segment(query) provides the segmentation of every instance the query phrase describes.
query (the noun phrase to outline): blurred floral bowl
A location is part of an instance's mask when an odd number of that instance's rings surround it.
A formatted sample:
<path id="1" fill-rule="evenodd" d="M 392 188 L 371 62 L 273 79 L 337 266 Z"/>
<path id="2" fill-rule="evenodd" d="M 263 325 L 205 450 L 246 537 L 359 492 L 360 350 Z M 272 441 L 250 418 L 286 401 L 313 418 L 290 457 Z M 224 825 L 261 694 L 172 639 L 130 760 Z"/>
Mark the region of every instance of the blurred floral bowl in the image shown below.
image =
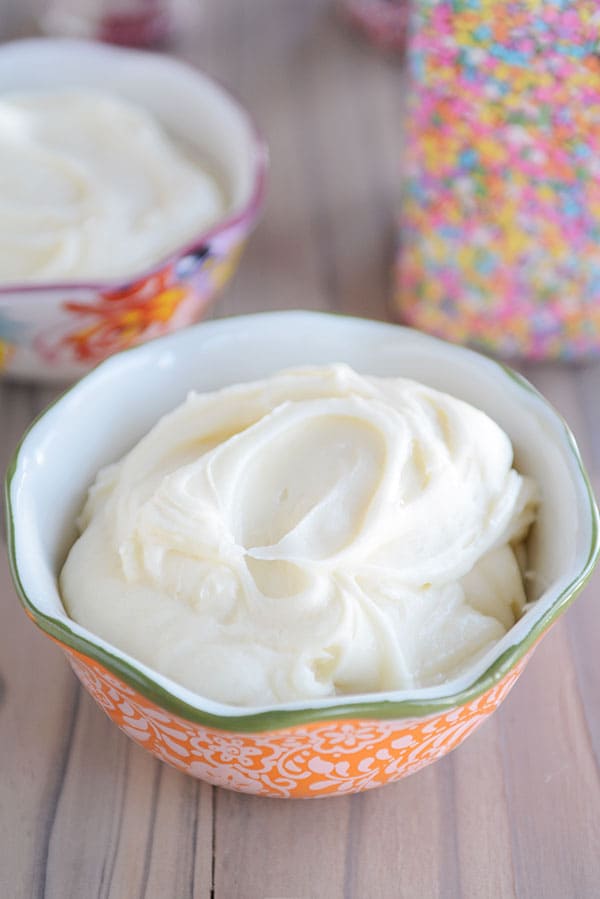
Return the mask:
<path id="1" fill-rule="evenodd" d="M 226 195 L 228 210 L 224 218 L 152 267 L 127 278 L 76 283 L 18 284 L 0 285 L 0 371 L 12 378 L 63 381 L 73 380 L 112 353 L 185 326 L 199 319 L 237 266 L 242 246 L 261 209 L 264 195 L 267 156 L 265 147 L 243 109 L 217 83 L 182 63 L 165 56 L 80 41 L 41 39 L 13 42 L 0 47 L 0 91 L 52 88 L 71 86 L 97 88 L 114 93 L 141 106 L 154 115 L 170 134 L 196 150 L 217 176 Z"/>
<path id="2" fill-rule="evenodd" d="M 599 557 L 598 512 L 574 439 L 562 419 L 535 389 L 510 369 L 473 352 L 399 326 L 315 313 L 281 312 L 206 322 L 108 359 L 51 406 L 28 430 L 9 468 L 6 487 L 11 569 L 21 601 L 32 620 L 62 647 L 81 682 L 115 723 L 138 743 L 178 769 L 216 784 L 245 792 L 280 797 L 314 797 L 365 790 L 412 773 L 460 744 L 502 701 L 522 671 L 533 646 L 579 592 Z M 529 565 L 537 574 L 531 605 L 508 633 L 464 674 L 442 685 L 418 690 L 331 698 L 250 709 L 223 705 L 197 695 L 132 658 L 71 620 L 64 611 L 58 588 L 58 574 L 75 534 L 74 521 L 99 467 L 119 458 L 167 411 L 179 404 L 191 388 L 203 391 L 265 376 L 287 366 L 345 361 L 361 372 L 384 376 L 408 376 L 451 393 L 485 410 L 505 429 L 514 444 L 516 468 L 535 477 L 542 493 L 539 515 L 529 541 Z"/>

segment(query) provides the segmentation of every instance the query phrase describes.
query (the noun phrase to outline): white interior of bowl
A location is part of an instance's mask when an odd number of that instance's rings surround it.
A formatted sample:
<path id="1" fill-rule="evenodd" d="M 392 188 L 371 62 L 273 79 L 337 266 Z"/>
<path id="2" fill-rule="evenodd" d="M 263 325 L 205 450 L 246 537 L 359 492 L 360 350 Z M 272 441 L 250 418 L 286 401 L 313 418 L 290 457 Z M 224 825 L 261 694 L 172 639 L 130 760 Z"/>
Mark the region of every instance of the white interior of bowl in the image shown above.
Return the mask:
<path id="1" fill-rule="evenodd" d="M 365 374 L 410 377 L 460 397 L 487 412 L 509 435 L 513 443 L 518 470 L 535 478 L 541 490 L 541 505 L 530 548 L 530 566 L 536 573 L 532 606 L 506 636 L 460 677 L 434 688 L 379 694 L 380 699 L 423 699 L 453 694 L 472 684 L 508 647 L 521 641 L 562 592 L 585 567 L 593 540 L 593 516 L 590 512 L 590 499 L 569 434 L 557 413 L 538 395 L 512 378 L 496 363 L 470 351 L 397 326 L 356 319 L 302 312 L 283 312 L 233 318 L 205 323 L 110 358 L 75 386 L 34 425 L 23 441 L 11 487 L 17 566 L 26 595 L 42 613 L 68 623 L 72 630 L 125 660 L 191 706 L 222 715 L 247 714 L 249 710 L 225 706 L 200 697 L 160 675 L 89 633 L 66 617 L 57 588 L 57 574 L 75 533 L 73 523 L 88 487 L 100 467 L 119 458 L 166 412 L 182 401 L 189 390 L 207 391 L 237 382 L 255 379 L 289 366 L 343 361 Z M 310 701 L 310 708 L 374 699 L 363 695 Z M 295 702 L 277 708 L 304 708 L 307 702 Z"/>
<path id="2" fill-rule="evenodd" d="M 167 56 L 123 49 L 86 41 L 39 39 L 9 43 L 0 48 L 0 92 L 24 90 L 51 90 L 63 87 L 87 87 L 114 93 L 140 105 L 154 114 L 172 136 L 197 151 L 218 176 L 227 197 L 228 213 L 234 214 L 244 208 L 251 199 L 256 177 L 260 149 L 254 129 L 241 107 L 215 82 L 191 68 Z"/>

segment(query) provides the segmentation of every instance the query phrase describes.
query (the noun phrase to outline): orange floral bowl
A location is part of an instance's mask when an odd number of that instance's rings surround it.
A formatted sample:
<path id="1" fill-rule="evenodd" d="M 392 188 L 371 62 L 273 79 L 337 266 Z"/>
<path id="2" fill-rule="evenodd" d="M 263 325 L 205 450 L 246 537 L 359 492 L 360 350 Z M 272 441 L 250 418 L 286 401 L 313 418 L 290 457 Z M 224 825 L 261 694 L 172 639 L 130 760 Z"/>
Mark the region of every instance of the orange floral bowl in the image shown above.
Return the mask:
<path id="1" fill-rule="evenodd" d="M 63 648 L 78 678 L 104 711 L 132 739 L 178 769 L 212 783 L 246 792 L 278 797 L 315 797 L 356 792 L 387 783 L 418 770 L 460 744 L 502 701 L 516 681 L 534 645 L 581 590 L 599 555 L 598 512 L 573 436 L 560 416 L 528 382 L 511 370 L 476 353 L 399 326 L 307 312 L 280 312 L 206 322 L 111 357 L 86 376 L 44 413 L 26 433 L 9 467 L 6 484 L 10 562 L 16 589 L 30 618 Z M 536 478 L 541 494 L 540 512 L 529 541 L 529 565 L 538 573 L 536 590 L 522 617 L 486 655 L 474 662 L 466 673 L 442 685 L 410 691 L 346 696 L 254 708 L 223 705 L 193 693 L 94 635 L 67 616 L 58 590 L 58 573 L 75 533 L 74 521 L 98 469 L 125 453 L 161 415 L 181 402 L 190 389 L 207 390 L 264 376 L 290 365 L 327 363 L 345 361 L 361 372 L 385 376 L 407 376 L 454 394 L 488 412 L 512 438 L 517 469 Z"/>
<path id="2" fill-rule="evenodd" d="M 263 205 L 267 162 L 266 148 L 245 111 L 217 83 L 188 66 L 167 56 L 73 40 L 37 39 L 12 42 L 0 48 L 0 91 L 72 86 L 98 88 L 118 94 L 150 111 L 169 133 L 204 160 L 219 182 L 226 197 L 227 211 L 222 219 L 152 266 L 127 278 L 80 283 L 0 284 L 0 372 L 11 378 L 64 382 L 74 380 L 110 354 L 191 324 L 199 319 L 236 268 L 245 241 Z"/>

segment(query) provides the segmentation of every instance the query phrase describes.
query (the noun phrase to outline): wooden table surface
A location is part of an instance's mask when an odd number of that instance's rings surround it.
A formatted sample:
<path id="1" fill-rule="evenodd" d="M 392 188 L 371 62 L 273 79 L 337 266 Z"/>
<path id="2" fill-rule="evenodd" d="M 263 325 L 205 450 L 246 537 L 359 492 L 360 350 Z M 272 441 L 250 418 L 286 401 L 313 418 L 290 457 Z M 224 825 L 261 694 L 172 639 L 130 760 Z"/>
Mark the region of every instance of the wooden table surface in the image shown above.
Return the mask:
<path id="1" fill-rule="evenodd" d="M 60 899 L 152 897 L 269 899 L 413 897 L 508 897 L 562 899 L 600 896 L 600 581 L 597 577 L 544 641 L 502 708 L 454 753 L 405 781 L 361 795 L 305 802 L 279 801 L 238 795 L 194 781 L 157 762 L 117 731 L 78 684 L 60 652 L 27 621 L 10 585 L 4 542 L 0 550 L 0 896 L 10 899 L 45 896 Z M 266 215 L 248 246 L 241 268 L 214 311 L 214 316 L 285 307 L 321 308 L 385 319 L 402 137 L 403 74 L 397 62 L 382 58 L 347 34 L 322 0 L 204 0 L 199 25 L 188 32 L 178 52 L 227 84 L 253 111 L 271 146 L 272 163 Z M 600 366 L 539 365 L 522 369 L 571 422 L 597 489 L 600 472 Z M 54 396 L 47 387 L 0 386 L 0 463 L 3 469 L 27 422 Z"/>

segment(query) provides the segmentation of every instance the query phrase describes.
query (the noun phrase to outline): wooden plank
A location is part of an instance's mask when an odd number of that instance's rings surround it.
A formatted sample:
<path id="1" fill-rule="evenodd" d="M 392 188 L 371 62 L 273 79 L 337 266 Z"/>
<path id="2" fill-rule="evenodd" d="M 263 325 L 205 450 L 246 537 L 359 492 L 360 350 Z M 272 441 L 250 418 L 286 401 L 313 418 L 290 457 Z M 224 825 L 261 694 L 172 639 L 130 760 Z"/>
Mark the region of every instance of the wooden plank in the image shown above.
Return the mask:
<path id="1" fill-rule="evenodd" d="M 364 896 L 372 896 L 381 899 L 388 896 L 441 896 L 442 884 L 455 885 L 457 871 L 454 834 L 446 830 L 445 823 L 452 807 L 452 763 L 448 760 L 435 767 L 430 767 L 396 784 L 352 798 L 352 826 L 349 838 L 350 866 L 344 895 L 357 899 Z"/>
<path id="2" fill-rule="evenodd" d="M 1 776 L 0 782 L 0 892 L 16 898 L 42 895 L 51 827 L 70 734 L 76 690 L 74 680 L 61 653 L 31 625 L 17 603 L 9 576 L 4 545 L 0 549 L 0 599 L 2 614 L 0 633 L 0 677 L 1 681 L 0 730 Z"/>
<path id="3" fill-rule="evenodd" d="M 556 626 L 539 647 L 520 684 L 509 699 L 505 715 L 506 727 L 503 738 L 507 794 L 511 812 L 512 852 L 518 896 L 593 896 L 598 882 L 598 851 L 600 847 L 600 796 L 597 767 L 587 733 L 581 695 L 578 688 L 566 626 L 564 620 Z"/>
<path id="4" fill-rule="evenodd" d="M 216 800 L 215 866 L 215 897 L 242 897 L 246 899 L 304 899 L 342 896 L 347 865 L 347 843 L 354 801 L 350 796 L 316 800 L 282 800 L 245 796 L 218 789 Z"/>
<path id="5" fill-rule="evenodd" d="M 458 875 L 461 895 L 493 899 L 498 896 L 509 897 L 517 895 L 512 860 L 511 810 L 507 800 L 501 741 L 506 713 L 504 705 L 499 712 L 483 725 L 449 759 L 454 767 L 455 811 L 455 825 L 458 862 Z"/>

